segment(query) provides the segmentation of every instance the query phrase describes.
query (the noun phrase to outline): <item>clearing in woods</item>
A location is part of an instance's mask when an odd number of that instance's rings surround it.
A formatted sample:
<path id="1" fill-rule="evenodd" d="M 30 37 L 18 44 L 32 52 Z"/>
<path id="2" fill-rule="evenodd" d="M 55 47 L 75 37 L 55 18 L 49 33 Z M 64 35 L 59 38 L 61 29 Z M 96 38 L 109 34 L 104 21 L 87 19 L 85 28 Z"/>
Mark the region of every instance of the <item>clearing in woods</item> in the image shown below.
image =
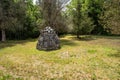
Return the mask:
<path id="1" fill-rule="evenodd" d="M 17 41 L 8 41 L 4 43 L 0 42 L 0 80 L 98 80 L 119 80 L 120 78 L 120 37 L 109 36 L 86 36 L 88 37 L 83 36 L 83 39 L 79 40 L 76 39 L 75 36 L 67 35 L 68 36 L 61 37 L 61 44 L 62 48 L 60 50 L 50 51 L 40 51 L 36 50 L 36 47 L 37 39 L 33 39 Z"/>

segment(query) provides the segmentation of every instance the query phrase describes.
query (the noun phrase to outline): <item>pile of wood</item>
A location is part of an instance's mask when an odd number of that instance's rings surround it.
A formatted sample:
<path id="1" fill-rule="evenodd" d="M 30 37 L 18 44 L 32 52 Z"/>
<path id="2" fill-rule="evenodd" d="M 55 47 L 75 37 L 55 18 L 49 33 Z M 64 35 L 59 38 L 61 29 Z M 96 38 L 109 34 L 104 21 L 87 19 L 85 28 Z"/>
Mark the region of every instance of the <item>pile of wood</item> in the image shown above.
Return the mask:
<path id="1" fill-rule="evenodd" d="M 39 50 L 55 50 L 60 48 L 60 40 L 55 31 L 50 27 L 47 27 L 43 30 L 41 30 L 40 34 L 36 48 Z"/>

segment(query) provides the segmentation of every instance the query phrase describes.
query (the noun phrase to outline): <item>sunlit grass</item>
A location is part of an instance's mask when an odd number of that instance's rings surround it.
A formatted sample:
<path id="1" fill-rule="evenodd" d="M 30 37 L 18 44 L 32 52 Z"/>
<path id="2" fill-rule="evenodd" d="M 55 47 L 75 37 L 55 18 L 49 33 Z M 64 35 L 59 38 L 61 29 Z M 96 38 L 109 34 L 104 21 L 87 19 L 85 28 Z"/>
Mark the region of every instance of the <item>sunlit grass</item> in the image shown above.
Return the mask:
<path id="1" fill-rule="evenodd" d="M 75 36 L 68 35 L 64 37 L 61 37 L 61 48 L 60 50 L 50 51 L 40 51 L 36 50 L 36 47 L 37 39 L 33 39 L 17 41 L 8 41 L 4 43 L 0 42 L 0 80 L 15 80 L 13 79 L 20 80 L 68 80 L 119 80 L 120 78 L 120 37 L 91 36 L 86 36 L 88 37 L 82 36 L 81 40 L 76 39 Z"/>

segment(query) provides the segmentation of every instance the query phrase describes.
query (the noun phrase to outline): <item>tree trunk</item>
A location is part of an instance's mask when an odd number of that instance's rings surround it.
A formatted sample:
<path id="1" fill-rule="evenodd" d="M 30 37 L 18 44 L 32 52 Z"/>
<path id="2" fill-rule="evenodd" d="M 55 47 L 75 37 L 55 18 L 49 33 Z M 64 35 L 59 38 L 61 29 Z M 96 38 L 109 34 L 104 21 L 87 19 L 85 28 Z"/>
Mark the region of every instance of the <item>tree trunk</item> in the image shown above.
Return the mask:
<path id="1" fill-rule="evenodd" d="M 77 36 L 78 40 L 80 37 L 79 36 L 79 32 L 77 30 Z"/>
<path id="2" fill-rule="evenodd" d="M 5 42 L 6 40 L 6 36 L 5 31 L 6 30 L 2 29 L 2 41 Z"/>

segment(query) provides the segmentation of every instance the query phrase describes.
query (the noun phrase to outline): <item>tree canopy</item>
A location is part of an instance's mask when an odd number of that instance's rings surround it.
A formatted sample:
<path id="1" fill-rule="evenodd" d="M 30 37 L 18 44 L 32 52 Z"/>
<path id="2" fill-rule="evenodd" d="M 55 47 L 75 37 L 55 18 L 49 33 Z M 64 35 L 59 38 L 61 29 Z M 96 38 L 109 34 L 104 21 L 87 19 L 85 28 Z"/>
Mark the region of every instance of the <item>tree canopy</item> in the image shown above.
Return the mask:
<path id="1" fill-rule="evenodd" d="M 7 39 L 21 39 L 34 38 L 38 37 L 40 33 L 38 32 L 42 29 L 47 26 L 50 26 L 55 29 L 58 34 L 72 33 L 77 35 L 79 38 L 79 35 L 86 34 L 90 34 L 109 35 L 119 35 L 120 33 L 120 22 L 119 24 L 120 18 L 120 0 L 37 0 L 36 4 L 33 3 L 33 0 L 0 0 L 0 39 L 3 41 L 5 41 L 7 37 Z"/>

